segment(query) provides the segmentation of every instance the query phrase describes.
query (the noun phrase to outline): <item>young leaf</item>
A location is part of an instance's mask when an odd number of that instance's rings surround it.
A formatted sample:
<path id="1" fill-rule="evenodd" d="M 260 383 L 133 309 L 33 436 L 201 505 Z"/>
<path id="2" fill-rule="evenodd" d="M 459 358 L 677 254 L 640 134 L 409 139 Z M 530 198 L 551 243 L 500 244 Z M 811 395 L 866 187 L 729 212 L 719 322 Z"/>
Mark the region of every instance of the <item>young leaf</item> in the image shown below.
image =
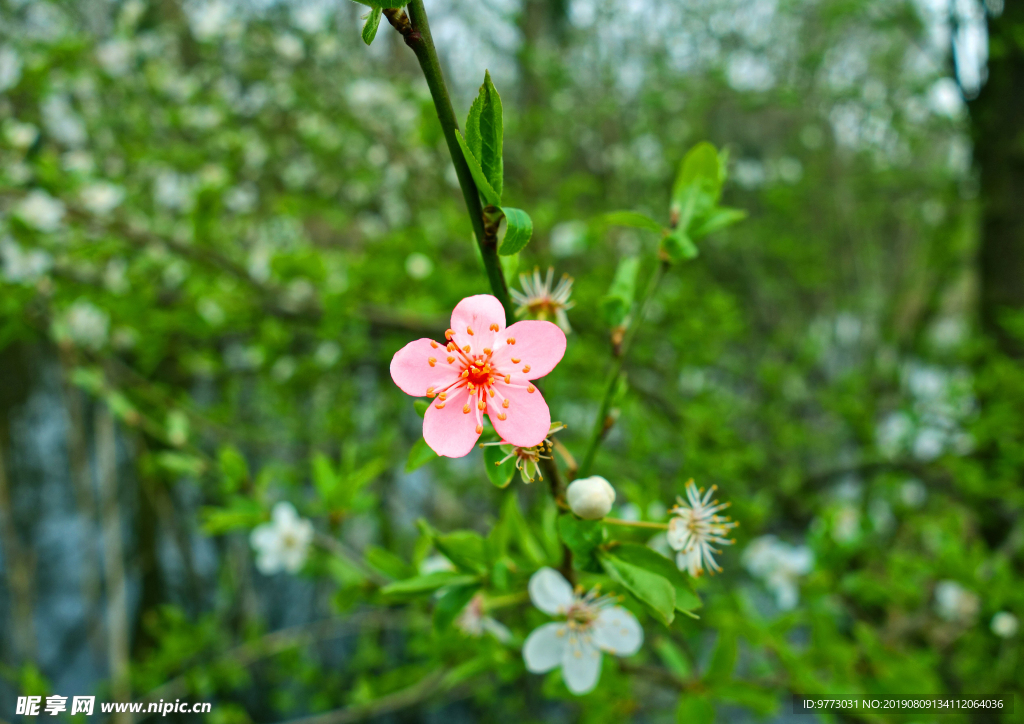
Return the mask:
<path id="1" fill-rule="evenodd" d="M 507 494 L 502 507 L 501 521 L 508 526 L 511 540 L 515 542 L 526 557 L 535 565 L 544 565 L 547 561 L 547 555 L 529 527 L 519 508 L 518 501 L 515 494 Z"/>
<path id="2" fill-rule="evenodd" d="M 676 609 L 687 613 L 702 606 L 700 598 L 692 589 L 688 578 L 679 571 L 674 562 L 648 547 L 636 544 L 625 543 L 615 547 L 614 554 L 620 559 L 659 575 L 666 579 L 673 587 L 675 591 L 675 605 Z"/>
<path id="3" fill-rule="evenodd" d="M 425 413 L 429 406 L 429 401 L 423 400 L 414 400 L 414 410 L 421 418 L 425 416 Z"/>
<path id="4" fill-rule="evenodd" d="M 623 324 L 634 302 L 637 276 L 639 269 L 639 257 L 631 256 L 620 260 L 612 283 L 607 294 L 601 299 L 601 309 L 605 322 L 611 327 L 618 327 Z"/>
<path id="5" fill-rule="evenodd" d="M 364 551 L 364 557 L 369 565 L 393 579 L 403 579 L 409 577 L 413 572 L 405 561 L 391 552 L 378 546 L 370 545 Z"/>
<path id="6" fill-rule="evenodd" d="M 322 500 L 329 503 L 334 497 L 339 483 L 339 477 L 335 472 L 329 457 L 319 452 L 314 455 L 312 462 L 312 475 L 314 486 Z"/>
<path id="7" fill-rule="evenodd" d="M 573 554 L 573 567 L 582 570 L 594 569 L 594 552 L 603 539 L 603 527 L 599 521 L 580 520 L 570 513 L 559 516 L 558 523 L 558 528 L 561 539 Z"/>
<path id="8" fill-rule="evenodd" d="M 352 0 L 355 2 L 364 5 L 373 9 L 398 9 L 403 7 L 408 4 L 409 0 Z"/>
<path id="9" fill-rule="evenodd" d="M 502 459 L 506 457 L 506 453 L 502 450 L 502 446 L 494 445 L 484 447 L 484 458 L 487 475 L 490 481 L 499 488 L 504 488 L 508 486 L 512 479 L 516 471 L 514 460 L 510 459 L 501 464 Z"/>
<path id="10" fill-rule="evenodd" d="M 499 259 L 506 282 L 510 287 L 515 283 L 517 271 L 519 267 L 520 257 L 518 253 L 505 256 L 500 256 Z"/>
<path id="11" fill-rule="evenodd" d="M 488 562 L 485 540 L 475 531 L 462 530 L 443 535 L 435 535 L 434 543 L 440 553 L 450 560 L 455 566 L 463 570 L 476 573 L 481 572 L 486 568 Z"/>
<path id="12" fill-rule="evenodd" d="M 712 210 L 707 216 L 700 220 L 691 233 L 692 239 L 699 239 L 710 234 L 728 227 L 746 218 L 748 214 L 745 210 L 723 207 L 719 207 Z"/>
<path id="13" fill-rule="evenodd" d="M 532 220 L 526 212 L 519 209 L 507 207 L 500 207 L 505 217 L 502 224 L 504 228 L 504 235 L 499 238 L 498 255 L 507 256 L 516 254 L 526 246 L 532 237 L 533 229 Z"/>
<path id="14" fill-rule="evenodd" d="M 423 465 L 438 457 L 436 453 L 429 447 L 422 437 L 411 447 L 405 470 L 407 472 L 411 472 L 417 469 Z"/>
<path id="15" fill-rule="evenodd" d="M 665 625 L 669 625 L 674 620 L 675 592 L 670 582 L 663 577 L 619 558 L 610 553 L 599 554 L 599 562 L 608 574 L 648 606 Z"/>
<path id="16" fill-rule="evenodd" d="M 222 486 L 224 492 L 229 493 L 236 492 L 249 477 L 249 471 L 246 459 L 238 449 L 229 444 L 221 448 L 218 457 L 218 466 L 223 477 Z"/>
<path id="17" fill-rule="evenodd" d="M 687 692 L 681 698 L 676 715 L 676 721 L 680 724 L 714 724 L 715 718 L 715 709 L 712 703 L 704 696 L 692 694 Z"/>
<path id="18" fill-rule="evenodd" d="M 486 179 L 498 198 L 494 205 L 499 205 L 503 189 L 503 155 L 502 143 L 503 128 L 501 99 L 491 80 L 489 72 L 485 72 L 485 79 L 470 109 L 466 124 L 465 139 L 470 151 L 477 160 Z"/>
<path id="19" fill-rule="evenodd" d="M 446 630 L 458 616 L 480 588 L 479 583 L 460 586 L 454 586 L 446 589 L 437 600 L 433 614 L 433 621 L 435 629 L 440 632 Z"/>
<path id="20" fill-rule="evenodd" d="M 705 676 L 706 680 L 720 682 L 730 678 L 735 667 L 738 650 L 736 637 L 732 632 L 719 631 L 717 644 Z"/>
<path id="21" fill-rule="evenodd" d="M 689 260 L 697 257 L 699 252 L 696 246 L 685 231 L 681 227 L 674 230 L 670 234 L 663 238 L 661 245 L 662 249 L 672 262 L 677 262 Z"/>
<path id="22" fill-rule="evenodd" d="M 431 592 L 446 586 L 455 586 L 472 584 L 478 581 L 476 576 L 450 571 L 439 571 L 391 583 L 380 590 L 384 596 L 412 596 Z"/>
<path id="23" fill-rule="evenodd" d="M 718 152 L 713 145 L 707 142 L 701 142 L 692 148 L 685 156 L 681 164 L 673 189 L 672 196 L 673 200 L 672 211 L 678 211 L 677 203 L 684 189 L 694 185 L 703 187 L 710 193 L 712 203 L 716 202 L 720 196 L 721 186 L 724 180 Z"/>
<path id="24" fill-rule="evenodd" d="M 382 15 L 382 9 L 378 7 L 374 7 L 366 17 L 366 21 L 361 33 L 363 41 L 366 45 L 370 45 L 374 39 L 378 29 Z"/>
<path id="25" fill-rule="evenodd" d="M 495 192 L 483 170 L 478 159 L 472 153 L 465 139 L 461 133 L 457 131 L 456 136 L 472 176 L 480 194 L 489 205 L 497 206 L 500 205 L 500 195 Z"/>
<path id="26" fill-rule="evenodd" d="M 645 215 L 638 212 L 628 211 L 616 211 L 607 213 L 597 217 L 596 221 L 608 226 L 619 226 L 657 232 L 662 232 L 663 226 L 656 221 Z"/>

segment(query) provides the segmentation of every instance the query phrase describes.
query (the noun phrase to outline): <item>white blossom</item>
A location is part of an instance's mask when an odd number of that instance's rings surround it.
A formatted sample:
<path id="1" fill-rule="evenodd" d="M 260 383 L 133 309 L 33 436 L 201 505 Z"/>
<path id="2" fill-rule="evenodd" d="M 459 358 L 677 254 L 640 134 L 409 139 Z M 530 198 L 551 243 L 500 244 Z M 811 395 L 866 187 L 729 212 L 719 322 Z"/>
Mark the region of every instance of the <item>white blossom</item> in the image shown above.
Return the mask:
<path id="1" fill-rule="evenodd" d="M 80 299 L 69 308 L 64 316 L 63 322 L 68 338 L 74 343 L 84 348 L 98 350 L 106 343 L 110 324 L 109 315 L 85 299 Z"/>
<path id="2" fill-rule="evenodd" d="M 508 628 L 493 618 L 485 614 L 483 606 L 483 596 L 479 593 L 474 596 L 455 620 L 455 626 L 466 635 L 478 638 L 487 633 L 491 635 L 500 642 L 507 643 L 512 639 L 512 635 Z"/>
<path id="3" fill-rule="evenodd" d="M 68 147 L 76 148 L 84 145 L 87 139 L 87 132 L 85 126 L 72 107 L 67 97 L 61 93 L 46 97 L 41 106 L 42 118 L 47 131 L 54 139 Z"/>
<path id="4" fill-rule="evenodd" d="M 15 208 L 14 213 L 28 225 L 42 232 L 52 232 L 61 228 L 65 212 L 65 205 L 59 200 L 54 198 L 44 190 L 34 189 L 27 194 Z"/>
<path id="5" fill-rule="evenodd" d="M 517 306 L 516 316 L 520 318 L 527 316 L 536 319 L 547 321 L 552 318 L 566 334 L 572 331 L 566 312 L 576 304 L 570 300 L 574 279 L 564 274 L 557 285 L 552 289 L 554 269 L 549 267 L 546 277 L 542 278 L 539 269 L 535 269 L 532 275 L 519 274 L 523 292 L 511 288 L 510 293 Z"/>
<path id="6" fill-rule="evenodd" d="M 258 570 L 265 575 L 271 575 L 281 571 L 297 573 L 305 563 L 314 534 L 312 523 L 308 520 L 301 518 L 294 507 L 289 502 L 279 502 L 273 508 L 270 522 L 256 527 L 250 535 L 250 542 L 257 555 L 256 564 Z"/>
<path id="7" fill-rule="evenodd" d="M 5 46 L 0 49 L 0 92 L 5 91 L 17 85 L 21 77 L 22 64 L 21 58 L 15 49 Z"/>
<path id="8" fill-rule="evenodd" d="M 718 513 L 731 505 L 711 499 L 718 486 L 713 486 L 704 493 L 690 479 L 685 488 L 688 501 L 678 498 L 678 504 L 672 509 L 667 538 L 669 545 L 677 552 L 676 562 L 679 569 L 688 571 L 691 576 L 699 576 L 706 570 L 713 574 L 722 570 L 714 559 L 714 554 L 722 552 L 713 548 L 712 544 L 731 545 L 736 541 L 723 537 L 738 524 Z"/>
<path id="9" fill-rule="evenodd" d="M 82 205 L 91 213 L 97 216 L 106 216 L 123 202 L 125 195 L 125 191 L 123 187 L 106 181 L 101 181 L 87 185 L 82 188 L 79 194 Z"/>
<path id="10" fill-rule="evenodd" d="M 96 56 L 100 65 L 109 76 L 116 78 L 126 75 L 131 68 L 133 48 L 130 42 L 120 38 L 114 38 L 97 47 Z"/>
<path id="11" fill-rule="evenodd" d="M 798 583 L 800 577 L 809 573 L 813 565 L 813 553 L 805 546 L 794 546 L 778 540 L 774 535 L 764 535 L 752 541 L 745 551 L 743 557 L 743 563 L 752 576 L 761 579 L 776 597 L 776 604 L 780 610 L 789 610 L 795 607 L 799 599 Z"/>
<path id="12" fill-rule="evenodd" d="M 563 621 L 547 623 L 534 630 L 524 642 L 523 655 L 527 669 L 533 673 L 544 673 L 560 666 L 566 686 L 574 694 L 584 694 L 594 689 L 600 676 L 602 651 L 618 656 L 630 656 L 639 650 L 643 641 L 643 630 L 633 614 L 616 604 L 615 596 L 601 596 L 597 587 L 583 596 L 561 574 L 546 566 L 537 571 L 531 578 L 528 585 L 529 594 L 535 606 L 548 615 L 566 617 Z"/>
<path id="13" fill-rule="evenodd" d="M 25 250 L 10 238 L 0 239 L 0 258 L 3 264 L 3 277 L 6 282 L 25 284 L 32 284 L 47 273 L 52 266 L 53 262 L 51 255 L 40 249 Z"/>
<path id="14" fill-rule="evenodd" d="M 952 580 L 943 580 L 936 584 L 934 592 L 936 611 L 940 617 L 950 622 L 969 623 L 973 621 L 980 609 L 980 599 L 977 594 L 967 589 L 957 582 Z"/>
<path id="15" fill-rule="evenodd" d="M 16 148 L 21 149 L 26 149 L 32 145 L 37 139 L 39 135 L 39 131 L 37 127 L 30 123 L 23 123 L 13 119 L 9 119 L 4 125 L 4 133 L 5 137 L 10 144 Z"/>
<path id="16" fill-rule="evenodd" d="M 992 632 L 996 635 L 1002 638 L 1010 638 L 1016 635 L 1019 628 L 1019 621 L 1015 615 L 1009 612 L 1004 611 L 1000 611 L 993 616 L 990 625 Z"/>
<path id="17" fill-rule="evenodd" d="M 608 515 L 616 498 L 615 490 L 607 480 L 600 476 L 591 476 L 587 478 L 575 480 L 568 487 L 566 493 L 567 502 L 573 513 L 581 518 L 588 520 L 598 520 Z"/>

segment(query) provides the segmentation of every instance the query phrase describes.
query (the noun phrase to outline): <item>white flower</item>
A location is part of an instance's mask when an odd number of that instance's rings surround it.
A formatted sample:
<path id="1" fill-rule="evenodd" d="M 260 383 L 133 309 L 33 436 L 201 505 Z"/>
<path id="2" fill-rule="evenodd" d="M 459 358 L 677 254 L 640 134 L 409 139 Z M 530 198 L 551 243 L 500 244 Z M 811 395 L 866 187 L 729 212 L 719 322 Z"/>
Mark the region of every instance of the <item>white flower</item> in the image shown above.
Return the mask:
<path id="1" fill-rule="evenodd" d="M 301 39 L 294 35 L 289 33 L 283 33 L 275 38 L 273 42 L 274 47 L 278 54 L 285 60 L 292 63 L 300 61 L 305 56 L 305 50 Z"/>
<path id="2" fill-rule="evenodd" d="M 5 136 L 9 143 L 16 148 L 25 149 L 29 147 L 35 142 L 39 135 L 38 127 L 30 123 L 22 123 L 14 119 L 9 119 L 4 125 L 4 130 Z"/>
<path id="3" fill-rule="evenodd" d="M 24 284 L 33 284 L 50 270 L 53 262 L 52 257 L 45 251 L 38 249 L 25 250 L 9 238 L 0 239 L 0 259 L 3 263 L 3 277 L 5 281 Z"/>
<path id="4" fill-rule="evenodd" d="M 70 340 L 81 347 L 93 350 L 99 350 L 106 342 L 110 324 L 109 315 L 86 300 L 77 300 L 68 310 L 64 319 L 67 335 Z"/>
<path id="5" fill-rule="evenodd" d="M 980 608 L 980 600 L 976 593 L 968 590 L 956 581 L 944 580 L 935 585 L 935 608 L 940 617 L 951 622 L 970 623 L 977 614 Z"/>
<path id="6" fill-rule="evenodd" d="M 731 505 L 711 499 L 717 487 L 713 485 L 702 497 L 702 492 L 691 479 L 685 489 L 689 504 L 681 498 L 677 499 L 679 504 L 673 508 L 667 536 L 669 545 L 677 551 L 676 562 L 679 569 L 688 571 L 691 576 L 700 576 L 706 568 L 711 573 L 722 571 L 712 554 L 722 552 L 713 548 L 711 544 L 732 545 L 736 541 L 724 537 L 732 529 L 739 525 L 726 517 L 717 514 Z"/>
<path id="7" fill-rule="evenodd" d="M 512 636 L 510 631 L 502 624 L 484 613 L 483 606 L 483 596 L 479 593 L 474 596 L 455 620 L 455 626 L 466 635 L 479 638 L 486 632 L 499 641 L 505 643 L 511 640 Z"/>
<path id="8" fill-rule="evenodd" d="M 600 476 L 593 476 L 573 481 L 568 487 L 566 493 L 567 501 L 572 512 L 581 518 L 588 520 L 598 520 L 609 514 L 616 497 L 615 490 L 606 479 Z"/>
<path id="9" fill-rule="evenodd" d="M 995 614 L 991 620 L 990 627 L 993 633 L 1002 638 L 1011 638 L 1017 633 L 1019 626 L 1019 622 L 1016 616 L 1006 611 L 1002 611 Z"/>
<path id="10" fill-rule="evenodd" d="M 775 594 L 777 607 L 781 610 L 789 610 L 795 607 L 799 599 L 798 578 L 810 572 L 813 565 L 813 553 L 805 546 L 793 546 L 780 541 L 774 535 L 764 535 L 752 541 L 745 551 L 743 557 L 743 563 L 752 575 L 763 580 L 766 586 Z"/>
<path id="11" fill-rule="evenodd" d="M 133 49 L 131 42 L 118 38 L 114 38 L 97 47 L 96 56 L 100 65 L 109 76 L 117 78 L 126 75 L 131 68 Z"/>
<path id="12" fill-rule="evenodd" d="M 412 278 L 418 280 L 426 279 L 432 273 L 434 265 L 430 258 L 423 254 L 418 252 L 414 252 L 407 257 L 405 264 L 405 268 L 408 275 Z"/>
<path id="13" fill-rule="evenodd" d="M 297 573 L 306 561 L 314 533 L 312 523 L 300 517 L 294 507 L 289 502 L 279 502 L 273 508 L 270 522 L 256 527 L 251 533 L 250 542 L 257 554 L 256 567 L 263 575 L 271 575 L 283 570 L 290 573 Z"/>
<path id="14" fill-rule="evenodd" d="M 125 191 L 121 186 L 105 181 L 100 181 L 88 185 L 81 189 L 79 194 L 82 204 L 88 211 L 97 216 L 105 216 L 115 209 L 123 200 L 125 196 Z"/>
<path id="15" fill-rule="evenodd" d="M 49 133 L 54 139 L 68 147 L 76 148 L 84 145 L 88 137 L 85 126 L 82 121 L 72 107 L 70 102 L 66 96 L 58 94 L 47 97 L 41 104 L 41 110 L 44 124 Z"/>
<path id="16" fill-rule="evenodd" d="M 216 0 L 212 2 L 200 3 L 190 5 L 189 21 L 194 35 L 201 41 L 211 41 L 224 33 L 231 19 L 231 10 L 227 2 L 220 0 Z"/>
<path id="17" fill-rule="evenodd" d="M 616 604 L 614 596 L 599 596 L 597 587 L 585 595 L 576 592 L 562 575 L 550 568 L 540 568 L 531 578 L 528 587 L 531 599 L 537 608 L 552 616 L 565 616 L 565 621 L 544 624 L 532 632 L 524 643 L 523 656 L 527 669 L 533 673 L 543 673 L 560 666 L 567 687 L 573 694 L 585 694 L 595 687 L 600 676 L 602 651 L 618 656 L 630 656 L 639 650 L 643 641 L 643 630 L 633 614 Z"/>
<path id="18" fill-rule="evenodd" d="M 66 208 L 63 203 L 43 190 L 34 189 L 25 196 L 15 209 L 15 214 L 28 225 L 42 232 L 53 232 L 61 227 Z"/>
<path id="19" fill-rule="evenodd" d="M 523 289 L 522 293 L 515 289 L 509 290 L 513 299 L 519 306 L 516 311 L 516 317 L 529 316 L 536 319 L 548 321 L 552 316 L 563 332 L 569 333 L 571 329 L 566 312 L 576 304 L 569 301 L 574 279 L 564 274 L 557 286 L 552 290 L 554 268 L 549 268 L 546 277 L 542 280 L 539 270 L 535 268 L 532 278 L 524 273 L 519 276 Z"/>
<path id="20" fill-rule="evenodd" d="M 16 86 L 21 77 L 22 63 L 19 54 L 12 48 L 6 46 L 0 49 L 0 93 Z"/>

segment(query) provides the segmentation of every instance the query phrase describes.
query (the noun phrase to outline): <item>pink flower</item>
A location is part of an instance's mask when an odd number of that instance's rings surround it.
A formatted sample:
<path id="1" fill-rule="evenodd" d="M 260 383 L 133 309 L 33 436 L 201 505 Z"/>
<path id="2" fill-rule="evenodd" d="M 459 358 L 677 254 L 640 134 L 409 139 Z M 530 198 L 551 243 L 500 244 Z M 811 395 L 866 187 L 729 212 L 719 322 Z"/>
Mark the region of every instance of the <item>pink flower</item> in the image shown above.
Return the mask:
<path id="1" fill-rule="evenodd" d="M 453 311 L 446 345 L 427 339 L 414 340 L 395 354 L 390 368 L 393 381 L 407 394 L 435 399 L 424 415 L 423 437 L 438 455 L 456 458 L 468 455 L 483 431 L 483 413 L 487 414 L 502 439 L 515 446 L 532 447 L 544 441 L 550 427 L 550 411 L 539 390 L 530 382 L 548 374 L 562 358 L 566 347 L 566 336 L 556 325 L 545 321 L 522 321 L 506 328 L 504 309 L 498 300 L 489 294 L 464 298 Z"/>

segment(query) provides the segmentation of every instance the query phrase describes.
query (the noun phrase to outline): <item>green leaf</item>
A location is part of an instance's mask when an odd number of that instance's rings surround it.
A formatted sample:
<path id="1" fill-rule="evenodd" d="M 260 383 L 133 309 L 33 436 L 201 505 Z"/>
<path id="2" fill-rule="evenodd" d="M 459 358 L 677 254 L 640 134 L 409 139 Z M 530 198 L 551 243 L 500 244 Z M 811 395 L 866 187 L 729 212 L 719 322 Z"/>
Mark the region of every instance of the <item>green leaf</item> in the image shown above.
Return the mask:
<path id="1" fill-rule="evenodd" d="M 598 555 L 601 564 L 609 576 L 622 585 L 641 601 L 647 605 L 666 626 L 674 620 L 675 592 L 670 582 L 663 577 L 644 568 L 633 564 L 607 552 Z"/>
<path id="2" fill-rule="evenodd" d="M 515 542 L 524 555 L 535 565 L 544 565 L 547 561 L 547 556 L 544 549 L 531 530 L 519 508 L 517 496 L 513 493 L 506 495 L 502 508 L 501 520 L 508 526 L 510 539 Z"/>
<path id="3" fill-rule="evenodd" d="M 697 257 L 699 252 L 696 246 L 685 231 L 680 227 L 671 232 L 670 234 L 663 238 L 661 245 L 663 250 L 672 262 L 679 262 L 689 260 Z"/>
<path id="4" fill-rule="evenodd" d="M 712 204 L 716 202 L 720 196 L 724 175 L 718 152 L 714 146 L 707 142 L 701 142 L 692 148 L 685 156 L 682 162 L 673 188 L 672 197 L 673 201 L 672 208 L 673 212 L 679 211 L 681 198 L 686 188 L 694 186 L 700 187 L 709 192 Z"/>
<path id="5" fill-rule="evenodd" d="M 425 416 L 425 412 L 429 407 L 430 403 L 425 400 L 420 400 L 418 399 L 414 401 L 414 409 L 421 418 Z"/>
<path id="6" fill-rule="evenodd" d="M 249 479 L 250 475 L 246 459 L 236 447 L 230 445 L 226 445 L 220 448 L 218 456 L 218 467 L 223 477 L 222 484 L 223 492 L 228 493 L 236 492 Z"/>
<path id="7" fill-rule="evenodd" d="M 656 221 L 641 213 L 632 211 L 616 211 L 607 213 L 597 217 L 596 221 L 608 226 L 619 226 L 657 232 L 663 231 L 663 226 Z"/>
<path id="8" fill-rule="evenodd" d="M 478 160 L 472 153 L 466 141 L 461 132 L 456 131 L 456 136 L 468 167 L 480 194 L 489 205 L 497 206 L 500 205 L 500 195 L 497 194 L 491 185 Z"/>
<path id="9" fill-rule="evenodd" d="M 519 267 L 520 257 L 518 253 L 509 255 L 498 256 L 506 283 L 511 287 L 515 282 L 515 278 Z"/>
<path id="10" fill-rule="evenodd" d="M 678 724 L 714 724 L 715 718 L 715 709 L 713 705 L 705 696 L 693 695 L 687 692 L 683 694 L 676 712 L 676 720 Z"/>
<path id="11" fill-rule="evenodd" d="M 201 458 L 187 454 L 168 451 L 158 453 L 155 457 L 156 462 L 159 467 L 175 475 L 190 477 L 199 477 L 206 468 L 206 464 Z"/>
<path id="12" fill-rule="evenodd" d="M 379 26 L 383 10 L 379 7 L 374 7 L 366 17 L 366 22 L 363 27 L 361 35 L 363 40 L 366 45 L 370 45 L 374 39 Z"/>
<path id="13" fill-rule="evenodd" d="M 722 682 L 730 678 L 735 667 L 738 651 L 736 636 L 730 631 L 720 630 L 717 644 L 710 663 L 704 677 L 708 681 Z"/>
<path id="14" fill-rule="evenodd" d="M 486 569 L 488 563 L 486 545 L 483 537 L 474 531 L 462 530 L 443 535 L 435 535 L 434 542 L 439 551 L 457 567 L 468 572 L 479 573 Z"/>
<path id="15" fill-rule="evenodd" d="M 415 470 L 438 457 L 436 453 L 429 447 L 423 438 L 420 438 L 411 448 L 405 468 L 405 472 L 411 472 Z"/>
<path id="16" fill-rule="evenodd" d="M 334 470 L 330 458 L 319 452 L 314 455 L 312 462 L 312 477 L 314 485 L 321 499 L 326 503 L 335 497 L 340 480 Z"/>
<path id="17" fill-rule="evenodd" d="M 439 571 L 414 577 L 392 583 L 381 589 L 381 593 L 386 596 L 401 597 L 413 596 L 432 592 L 442 587 L 467 585 L 478 582 L 477 576 L 451 571 Z"/>
<path id="18" fill-rule="evenodd" d="M 368 545 L 364 551 L 365 560 L 369 565 L 393 579 L 405 579 L 413 573 L 411 567 L 402 559 L 391 552 L 378 546 Z"/>
<path id="19" fill-rule="evenodd" d="M 352 0 L 355 2 L 374 9 L 398 9 L 404 7 L 408 4 L 409 0 Z"/>
<path id="20" fill-rule="evenodd" d="M 604 534 L 603 525 L 598 521 L 582 520 L 571 514 L 562 514 L 558 520 L 558 529 L 560 538 L 573 554 L 573 567 L 582 570 L 590 570 L 596 568 L 594 556 L 595 549 L 602 543 Z"/>
<path id="21" fill-rule="evenodd" d="M 691 668 L 682 650 L 671 640 L 665 637 L 658 637 L 654 643 L 654 648 L 659 657 L 668 669 L 681 678 L 687 678 L 690 674 Z"/>
<path id="22" fill-rule="evenodd" d="M 722 207 L 714 209 L 695 226 L 691 233 L 692 239 L 699 239 L 733 225 L 745 219 L 749 214 L 744 210 Z"/>
<path id="23" fill-rule="evenodd" d="M 519 253 L 530 241 L 533 231 L 533 225 L 531 217 L 523 210 L 507 207 L 500 207 L 505 218 L 503 222 L 504 234 L 499 233 L 498 253 L 502 256 L 508 256 Z"/>
<path id="24" fill-rule="evenodd" d="M 499 488 L 506 488 L 511 481 L 516 471 L 513 457 L 501 464 L 507 453 L 502 450 L 506 446 L 490 445 L 483 448 L 484 452 L 484 459 L 487 476 L 492 483 Z"/>
<path id="25" fill-rule="evenodd" d="M 266 513 L 258 502 L 250 498 L 239 496 L 233 496 L 229 501 L 226 507 L 206 507 L 201 510 L 200 517 L 203 530 L 207 535 L 216 535 L 241 528 L 251 528 L 265 521 Z"/>
<path id="26" fill-rule="evenodd" d="M 623 543 L 614 548 L 614 555 L 629 563 L 648 570 L 665 578 L 673 587 L 675 591 L 675 608 L 686 613 L 701 607 L 702 603 L 698 595 L 693 591 L 689 578 L 680 572 L 674 562 L 647 546 L 629 543 Z"/>
<path id="27" fill-rule="evenodd" d="M 636 288 L 636 281 L 640 265 L 639 257 L 629 256 L 620 260 L 612 283 L 607 294 L 601 299 L 601 309 L 605 322 L 612 327 L 618 327 L 623 324 L 631 309 L 634 301 Z"/>
<path id="28" fill-rule="evenodd" d="M 493 205 L 500 205 L 500 199 L 503 192 L 503 127 L 501 99 L 491 80 L 489 73 L 485 71 L 485 79 L 470 109 L 466 124 L 465 140 L 470 151 L 479 163 L 483 174 L 498 199 Z"/>
<path id="29" fill-rule="evenodd" d="M 466 585 L 449 587 L 437 600 L 433 612 L 433 621 L 435 629 L 440 632 L 447 629 L 470 601 L 480 588 L 479 582 Z"/>

